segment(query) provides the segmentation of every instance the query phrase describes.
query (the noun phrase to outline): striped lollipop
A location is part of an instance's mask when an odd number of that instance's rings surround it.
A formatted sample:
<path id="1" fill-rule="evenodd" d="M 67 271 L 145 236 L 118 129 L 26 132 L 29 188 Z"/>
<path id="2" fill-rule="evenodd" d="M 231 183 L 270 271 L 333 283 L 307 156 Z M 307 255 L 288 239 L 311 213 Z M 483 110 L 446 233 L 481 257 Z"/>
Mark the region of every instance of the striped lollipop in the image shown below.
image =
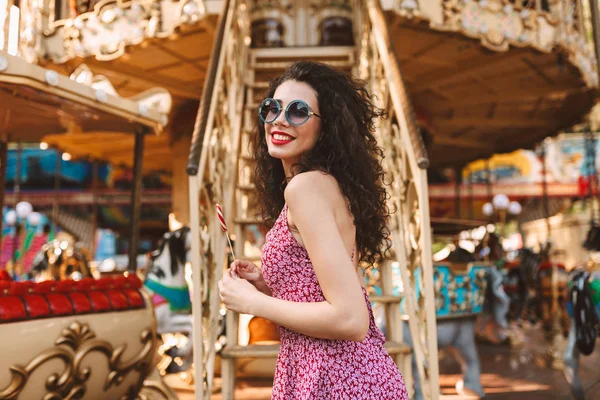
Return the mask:
<path id="1" fill-rule="evenodd" d="M 216 204 L 217 215 L 223 232 L 227 232 L 228 231 L 227 227 L 223 213 L 221 206 L 218 204 Z"/>
<path id="2" fill-rule="evenodd" d="M 230 240 L 226 223 L 223 211 L 220 205 L 216 203 L 216 208 L 217 214 L 221 228 L 224 233 L 226 233 L 227 240 L 229 244 L 230 250 L 234 260 L 236 259 L 231 241 Z"/>

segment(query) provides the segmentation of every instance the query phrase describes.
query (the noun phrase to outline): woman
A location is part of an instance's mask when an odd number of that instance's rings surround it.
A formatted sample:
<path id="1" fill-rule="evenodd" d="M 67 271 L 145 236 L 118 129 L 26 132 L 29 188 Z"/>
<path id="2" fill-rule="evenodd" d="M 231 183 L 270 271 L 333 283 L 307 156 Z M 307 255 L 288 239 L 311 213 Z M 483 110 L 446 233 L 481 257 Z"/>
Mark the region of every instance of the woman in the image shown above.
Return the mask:
<path id="1" fill-rule="evenodd" d="M 312 62 L 298 62 L 272 82 L 266 98 L 259 107 L 259 134 L 254 138 L 256 185 L 265 220 L 274 224 L 266 237 L 260 269 L 248 261 L 236 260 L 219 283 L 221 298 L 228 309 L 269 319 L 280 326 L 281 345 L 272 393 L 272 399 L 408 399 L 401 374 L 384 347 L 385 338 L 375 325 L 369 301 L 357 272 L 359 260 L 373 265 L 389 247 L 387 195 L 383 184 L 382 153 L 373 135 L 374 121 L 383 114 L 369 100 L 369 96 L 359 83 L 326 65 Z"/>

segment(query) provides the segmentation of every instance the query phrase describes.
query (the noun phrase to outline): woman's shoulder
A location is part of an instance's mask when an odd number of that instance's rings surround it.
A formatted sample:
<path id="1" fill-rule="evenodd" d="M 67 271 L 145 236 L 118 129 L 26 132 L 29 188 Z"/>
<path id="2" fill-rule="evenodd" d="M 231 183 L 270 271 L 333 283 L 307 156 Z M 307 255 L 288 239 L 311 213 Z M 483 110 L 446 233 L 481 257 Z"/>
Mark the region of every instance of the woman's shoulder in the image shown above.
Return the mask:
<path id="1" fill-rule="evenodd" d="M 314 170 L 295 175 L 288 183 L 285 189 L 284 194 L 286 202 L 292 202 L 297 198 L 315 197 L 319 198 L 323 197 L 335 200 L 337 195 L 341 195 L 339 185 L 335 177 L 325 172 Z"/>

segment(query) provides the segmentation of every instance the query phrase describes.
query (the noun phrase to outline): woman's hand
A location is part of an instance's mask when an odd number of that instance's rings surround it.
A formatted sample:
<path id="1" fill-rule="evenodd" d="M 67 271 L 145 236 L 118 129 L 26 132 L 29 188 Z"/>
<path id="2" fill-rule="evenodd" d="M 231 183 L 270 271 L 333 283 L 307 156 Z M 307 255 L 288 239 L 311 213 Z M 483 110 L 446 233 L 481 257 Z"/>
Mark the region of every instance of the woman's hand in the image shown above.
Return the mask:
<path id="1" fill-rule="evenodd" d="M 223 278 L 218 284 L 221 299 L 227 309 L 240 313 L 251 314 L 254 307 L 253 306 L 255 301 L 260 294 L 256 287 L 247 280 L 233 277 L 231 269 L 224 272 Z"/>
<path id="2" fill-rule="evenodd" d="M 250 282 L 262 281 L 263 279 L 261 270 L 254 264 L 247 260 L 235 260 L 230 266 L 231 276 L 235 277 L 237 273 L 237 276 Z"/>
<path id="3" fill-rule="evenodd" d="M 272 294 L 270 290 L 267 286 L 264 280 L 261 269 L 251 262 L 247 260 L 235 260 L 230 266 L 231 277 L 238 277 L 246 280 L 256 287 L 256 289 L 265 294 L 271 296 Z"/>

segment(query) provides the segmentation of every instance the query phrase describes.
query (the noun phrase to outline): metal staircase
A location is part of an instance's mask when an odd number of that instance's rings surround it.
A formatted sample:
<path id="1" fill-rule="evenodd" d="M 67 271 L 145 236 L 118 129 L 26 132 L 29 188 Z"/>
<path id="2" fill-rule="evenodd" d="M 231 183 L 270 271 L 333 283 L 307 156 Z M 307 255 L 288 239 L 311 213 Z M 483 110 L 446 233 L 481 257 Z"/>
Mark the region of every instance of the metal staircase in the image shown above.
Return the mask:
<path id="1" fill-rule="evenodd" d="M 390 45 L 386 24 L 379 3 L 373 0 L 352 1 L 356 45 L 351 47 L 304 47 L 265 49 L 250 49 L 249 9 L 251 2 L 231 0 L 225 3 L 225 9 L 216 32 L 211 64 L 196 123 L 188 165 L 190 180 L 190 205 L 194 291 L 193 296 L 195 329 L 196 397 L 201 399 L 211 394 L 215 363 L 215 341 L 226 314 L 227 344 L 221 353 L 222 395 L 223 399 L 233 399 L 236 374 L 252 360 L 276 360 L 279 346 L 275 344 L 247 344 L 247 339 L 239 340 L 246 328 L 240 324 L 240 315 L 223 309 L 218 295 L 217 283 L 227 265 L 227 242 L 217 220 L 215 204 L 222 204 L 228 226 L 235 234 L 235 255 L 260 264 L 260 252 L 252 244 L 252 235 L 262 223 L 254 206 L 253 165 L 250 137 L 254 134 L 257 108 L 268 86 L 268 81 L 295 61 L 308 60 L 325 62 L 360 77 L 368 83 L 369 92 L 377 95 L 378 106 L 386 110 L 390 117 L 378 126 L 377 138 L 386 153 L 386 170 L 393 182 L 390 188 L 392 208 L 398 210 L 391 222 L 394 258 L 378 265 L 379 277 L 375 282 L 382 290 L 381 296 L 371 296 L 371 301 L 380 303 L 385 308 L 388 341 L 386 347 L 403 373 L 410 393 L 412 386 L 411 349 L 402 338 L 402 314 L 408 315 L 418 373 L 425 399 L 438 399 L 437 344 L 433 298 L 431 247 L 426 173 L 427 159 L 397 63 L 390 59 Z M 397 262 L 400 267 L 404 291 L 400 296 L 393 296 L 391 262 Z M 421 279 L 414 279 L 417 273 L 422 273 Z"/>
<path id="2" fill-rule="evenodd" d="M 247 237 L 254 230 L 248 229 L 252 224 L 256 228 L 262 224 L 253 205 L 254 187 L 252 183 L 252 158 L 249 145 L 251 135 L 255 135 L 256 111 L 264 96 L 269 80 L 285 70 L 293 61 L 309 60 L 327 63 L 350 73 L 356 65 L 354 47 L 304 47 L 291 49 L 261 49 L 251 50 L 249 54 L 249 67 L 246 76 L 246 105 L 244 109 L 244 120 L 241 141 L 238 181 L 236 197 L 235 239 L 235 254 L 239 257 L 251 260 L 259 265 L 260 259 L 255 252 L 248 253 L 250 238 Z M 249 359 L 272 359 L 274 364 L 280 346 L 271 344 L 239 344 L 240 317 L 236 312 L 227 311 L 227 344 L 221 354 L 223 383 L 222 394 L 224 399 L 233 398 L 236 372 L 243 372 L 236 369 L 237 365 L 248 365 Z M 371 301 L 382 303 L 389 312 L 385 312 L 391 320 L 386 348 L 393 357 L 405 376 L 411 376 L 410 365 L 411 348 L 402 341 L 402 329 L 400 318 L 399 304 L 402 298 L 391 294 L 393 289 L 390 285 L 383 285 L 384 295 L 370 297 Z M 388 262 L 380 267 L 382 274 L 391 275 Z"/>
<path id="3" fill-rule="evenodd" d="M 54 218 L 54 214 L 50 212 L 47 215 L 51 217 L 53 223 L 59 226 L 63 229 L 77 238 L 86 248 L 91 250 L 94 249 L 95 234 L 93 224 L 91 221 L 76 216 L 59 208 L 56 214 L 56 218 Z"/>

